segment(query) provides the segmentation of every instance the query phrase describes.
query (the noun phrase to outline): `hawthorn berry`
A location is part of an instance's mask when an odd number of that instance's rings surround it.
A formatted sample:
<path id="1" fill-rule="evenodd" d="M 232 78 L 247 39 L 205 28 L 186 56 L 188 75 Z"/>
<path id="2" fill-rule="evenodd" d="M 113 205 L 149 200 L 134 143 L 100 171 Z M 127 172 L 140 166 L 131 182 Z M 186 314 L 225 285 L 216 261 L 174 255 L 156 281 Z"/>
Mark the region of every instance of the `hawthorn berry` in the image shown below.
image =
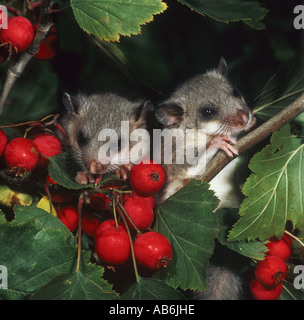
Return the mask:
<path id="1" fill-rule="evenodd" d="M 38 165 L 43 165 L 47 166 L 49 162 L 49 159 L 45 157 L 52 157 L 62 152 L 62 146 L 60 141 L 56 136 L 46 133 L 42 133 L 33 138 L 33 140 L 32 140 L 35 144 L 39 153 L 39 156 Z"/>
<path id="2" fill-rule="evenodd" d="M 291 248 L 284 239 L 277 239 L 273 237 L 272 237 L 267 244 L 264 245 L 270 250 L 265 254 L 270 255 L 278 256 L 284 260 L 288 260 L 291 254 Z"/>
<path id="3" fill-rule="evenodd" d="M 142 197 L 138 195 L 133 191 L 132 190 L 132 194 L 128 193 L 126 193 L 123 195 L 123 199 L 124 203 L 128 198 L 141 198 L 145 200 L 145 201 L 149 203 L 150 206 L 153 210 L 155 207 L 155 199 L 153 195 L 145 197 Z"/>
<path id="4" fill-rule="evenodd" d="M 95 233 L 95 237 L 97 237 L 103 230 L 108 229 L 115 229 L 117 228 L 116 223 L 114 219 L 109 219 L 100 223 Z M 118 222 L 118 227 L 122 229 L 127 232 L 127 231 L 124 225 L 120 222 Z"/>
<path id="5" fill-rule="evenodd" d="M 149 163 L 145 163 L 141 162 L 133 166 L 130 172 L 129 180 L 133 190 L 140 196 L 150 196 L 160 190 L 164 183 L 166 179 L 166 174 L 164 169 L 161 164 L 151 162 Z"/>
<path id="6" fill-rule="evenodd" d="M 6 146 L 4 151 L 4 155 L 5 161 L 9 169 L 17 169 L 24 173 L 30 171 L 36 167 L 38 160 L 38 154 L 36 146 L 32 141 L 26 138 L 15 138 L 9 142 Z"/>
<path id="7" fill-rule="evenodd" d="M 0 40 L 2 44 L 6 43 L 10 45 L 18 52 L 26 50 L 32 42 L 34 37 L 34 31 L 32 25 L 30 21 L 24 17 L 16 16 L 17 17 L 8 18 L 8 25 L 7 29 L 0 29 Z"/>
<path id="8" fill-rule="evenodd" d="M 91 213 L 89 212 L 85 212 L 82 217 L 81 222 L 81 227 L 84 232 L 88 235 L 90 236 L 94 236 L 99 225 L 101 221 L 95 216 Z"/>
<path id="9" fill-rule="evenodd" d="M 46 37 L 40 44 L 38 51 L 35 55 L 34 57 L 41 60 L 48 60 L 54 58 L 59 48 L 59 37 L 55 27 L 52 27 L 48 33 Z M 34 32 L 37 32 L 38 28 L 38 23 L 34 23 L 33 26 Z"/>
<path id="10" fill-rule="evenodd" d="M 77 209 L 72 206 L 66 206 L 62 208 L 56 210 L 59 218 L 64 225 L 72 232 L 75 231 L 78 225 L 78 224 L 79 217 Z"/>
<path id="11" fill-rule="evenodd" d="M 284 232 L 283 238 L 282 236 L 282 240 L 284 240 L 290 248 L 293 246 L 293 242 L 291 238 L 286 234 Z"/>
<path id="12" fill-rule="evenodd" d="M 154 213 L 153 210 L 147 201 L 146 202 L 143 198 L 137 197 L 133 197 L 135 198 L 128 198 L 125 203 L 124 205 L 124 209 L 125 209 L 129 217 L 137 228 L 140 230 L 144 230 L 148 229 L 151 225 L 153 221 L 154 217 Z M 129 221 L 128 223 L 131 229 L 133 226 Z"/>
<path id="13" fill-rule="evenodd" d="M 282 282 L 286 277 L 288 269 L 286 264 L 284 260 L 278 256 L 274 256 L 270 255 L 271 256 L 266 256 L 264 260 L 260 261 L 256 264 L 254 272 L 255 276 L 255 278 L 259 281 L 265 286 L 271 287 L 277 285 L 277 284 Z"/>
<path id="14" fill-rule="evenodd" d="M 172 256 L 172 248 L 167 238 L 163 235 L 157 232 L 151 231 L 143 234 L 138 235 L 134 243 L 134 251 L 136 260 L 142 265 L 148 268 L 156 270 L 162 268 L 160 267 L 165 267 L 170 260 Z"/>
<path id="15" fill-rule="evenodd" d="M 7 142 L 8 140 L 6 135 L 3 130 L 0 130 L 0 156 L 1 156 L 7 144 Z"/>
<path id="16" fill-rule="evenodd" d="M 281 294 L 283 289 L 283 285 L 284 284 L 280 283 L 274 287 L 268 288 L 264 286 L 256 279 L 254 279 L 250 284 L 250 290 L 252 294 L 253 297 L 257 300 L 277 300 Z"/>
<path id="17" fill-rule="evenodd" d="M 119 227 L 120 228 L 108 228 L 103 230 L 99 233 L 95 235 L 95 248 L 97 256 L 103 261 L 109 264 L 120 264 L 126 262 L 129 256 L 130 252 L 130 243 L 129 238 L 127 232 L 123 228 Z"/>

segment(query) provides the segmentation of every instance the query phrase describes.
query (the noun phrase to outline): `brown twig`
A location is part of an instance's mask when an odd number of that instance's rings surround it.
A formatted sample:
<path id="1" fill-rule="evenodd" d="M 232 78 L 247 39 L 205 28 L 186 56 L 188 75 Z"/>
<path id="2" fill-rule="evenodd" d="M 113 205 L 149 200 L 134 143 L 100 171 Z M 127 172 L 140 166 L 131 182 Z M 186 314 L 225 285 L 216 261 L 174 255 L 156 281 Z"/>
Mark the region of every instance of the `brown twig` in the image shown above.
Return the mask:
<path id="1" fill-rule="evenodd" d="M 239 152 L 241 154 L 248 150 L 269 136 L 274 132 L 279 129 L 299 115 L 304 111 L 304 93 L 291 104 L 280 112 L 254 130 L 249 133 L 240 139 L 235 146 Z M 233 158 L 228 158 L 223 151 L 219 151 L 215 156 L 212 161 L 208 163 L 205 174 L 201 179 L 206 182 L 210 182 L 229 162 L 233 160 Z"/>
<path id="2" fill-rule="evenodd" d="M 21 75 L 27 65 L 32 58 L 38 51 L 41 42 L 46 36 L 50 29 L 53 25 L 53 21 L 50 12 L 51 0 L 43 0 L 41 3 L 40 14 L 38 24 L 38 29 L 35 35 L 33 42 L 27 50 L 23 52 L 19 59 L 10 66 L 8 70 L 7 75 L 0 98 L 0 117 L 3 112 L 4 106 L 6 102 L 8 96 L 12 88 L 17 80 Z"/>

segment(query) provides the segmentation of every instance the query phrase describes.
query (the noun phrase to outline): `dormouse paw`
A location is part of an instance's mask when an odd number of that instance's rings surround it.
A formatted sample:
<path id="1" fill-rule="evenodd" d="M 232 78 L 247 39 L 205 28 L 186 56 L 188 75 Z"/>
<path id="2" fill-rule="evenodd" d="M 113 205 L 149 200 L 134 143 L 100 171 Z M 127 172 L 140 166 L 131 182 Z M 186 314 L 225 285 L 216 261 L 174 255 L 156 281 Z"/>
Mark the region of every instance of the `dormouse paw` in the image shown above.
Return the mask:
<path id="1" fill-rule="evenodd" d="M 95 179 L 93 175 L 89 173 L 85 172 L 77 172 L 76 179 L 75 177 L 76 182 L 78 182 L 80 184 L 84 185 L 88 185 L 90 183 L 94 183 L 95 181 Z"/>
<path id="2" fill-rule="evenodd" d="M 238 155 L 238 150 L 232 145 L 235 144 L 236 144 L 236 140 L 231 137 L 227 135 L 216 135 L 209 143 L 209 147 L 222 150 L 226 153 L 228 157 L 233 157 L 236 155 Z"/>
<path id="3" fill-rule="evenodd" d="M 132 168 L 132 164 L 123 164 L 125 165 L 121 165 L 121 167 L 114 172 L 116 173 L 118 177 L 120 177 L 124 179 L 127 179 L 128 177 L 128 173 L 131 169 Z"/>

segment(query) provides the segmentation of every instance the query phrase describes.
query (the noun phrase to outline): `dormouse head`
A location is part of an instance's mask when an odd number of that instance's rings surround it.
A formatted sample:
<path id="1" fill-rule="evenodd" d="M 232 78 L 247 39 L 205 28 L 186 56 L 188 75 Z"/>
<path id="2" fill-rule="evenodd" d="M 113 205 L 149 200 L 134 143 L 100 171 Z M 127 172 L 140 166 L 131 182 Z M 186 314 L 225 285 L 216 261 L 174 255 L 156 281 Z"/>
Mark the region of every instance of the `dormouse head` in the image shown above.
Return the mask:
<path id="1" fill-rule="evenodd" d="M 98 172 L 90 172 L 93 170 L 91 165 L 92 161 L 99 162 L 105 159 L 99 159 L 103 153 L 99 151 L 105 143 L 111 148 L 113 156 L 123 152 L 123 148 L 129 147 L 129 132 L 126 134 L 121 134 L 122 130 L 122 124 L 125 124 L 125 129 L 128 127 L 131 133 L 135 128 L 144 128 L 153 108 L 151 103 L 147 102 L 132 102 L 125 98 L 113 93 L 107 93 L 88 95 L 79 94 L 75 96 L 70 96 L 67 92 L 62 99 L 67 111 L 62 121 L 63 126 L 67 133 L 71 149 L 71 154 L 81 166 L 84 171 L 99 174 L 117 169 L 117 165 L 112 168 L 111 161 L 107 164 L 101 166 Z M 97 169 L 95 165 L 94 171 Z"/>
<path id="2" fill-rule="evenodd" d="M 252 117 L 251 113 L 242 96 L 229 82 L 227 76 L 227 64 L 223 57 L 219 63 L 218 67 L 203 74 L 195 76 L 182 84 L 172 93 L 170 97 L 159 105 L 156 111 L 156 117 L 164 127 L 170 128 L 171 127 L 186 129 L 205 129 L 207 135 L 226 134 L 237 136 L 241 131 L 246 129 L 251 126 Z"/>

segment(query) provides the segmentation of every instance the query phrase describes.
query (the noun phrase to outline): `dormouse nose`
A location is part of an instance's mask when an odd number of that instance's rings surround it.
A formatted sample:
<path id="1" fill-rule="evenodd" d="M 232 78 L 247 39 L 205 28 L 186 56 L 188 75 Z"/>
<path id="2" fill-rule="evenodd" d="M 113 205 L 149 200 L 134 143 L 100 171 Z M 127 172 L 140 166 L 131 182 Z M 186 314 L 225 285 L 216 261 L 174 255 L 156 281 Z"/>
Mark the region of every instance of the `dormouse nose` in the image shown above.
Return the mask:
<path id="1" fill-rule="evenodd" d="M 236 114 L 235 121 L 235 126 L 239 128 L 241 128 L 245 127 L 248 123 L 249 119 L 249 115 L 248 112 L 244 111 L 243 109 L 239 109 Z"/>

